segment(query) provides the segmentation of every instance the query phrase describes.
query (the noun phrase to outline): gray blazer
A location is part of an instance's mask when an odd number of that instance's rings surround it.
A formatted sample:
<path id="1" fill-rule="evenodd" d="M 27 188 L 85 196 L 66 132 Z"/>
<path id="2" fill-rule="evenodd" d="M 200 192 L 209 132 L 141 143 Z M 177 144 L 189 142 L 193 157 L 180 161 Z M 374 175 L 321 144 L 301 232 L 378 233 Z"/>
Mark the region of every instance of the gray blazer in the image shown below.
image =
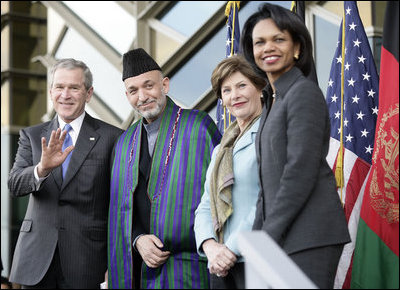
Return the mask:
<path id="1" fill-rule="evenodd" d="M 266 105 L 263 110 L 256 142 L 256 150 L 259 166 L 261 189 L 257 205 L 256 219 L 253 226 L 255 230 L 261 229 L 265 231 L 289 254 L 317 247 L 346 243 L 350 241 L 346 220 L 336 189 L 336 185 L 333 173 L 326 161 L 326 156 L 329 150 L 330 126 L 328 110 L 322 93 L 318 87 L 311 81 L 305 78 L 300 70 L 295 67 L 283 75 L 274 83 L 276 90 L 275 102 L 271 108 L 272 96 L 266 99 Z"/>
<path id="2" fill-rule="evenodd" d="M 61 166 L 55 168 L 43 182 L 39 188 L 35 188 L 34 173 L 34 167 L 39 163 L 41 156 L 41 137 L 45 137 L 48 143 L 51 132 L 58 128 L 57 117 L 48 122 L 20 130 L 19 146 L 14 165 L 9 174 L 8 185 L 12 196 L 17 197 L 30 194 L 29 201 L 25 217 L 21 227 L 15 251 L 9 280 L 23 285 L 34 285 L 40 282 L 49 268 L 57 243 L 64 276 L 72 288 L 99 288 L 99 284 L 104 281 L 104 275 L 107 268 L 107 221 L 109 201 L 110 158 L 115 140 L 123 131 L 118 128 L 93 118 L 86 113 L 69 165 L 64 182 L 62 181 Z"/>

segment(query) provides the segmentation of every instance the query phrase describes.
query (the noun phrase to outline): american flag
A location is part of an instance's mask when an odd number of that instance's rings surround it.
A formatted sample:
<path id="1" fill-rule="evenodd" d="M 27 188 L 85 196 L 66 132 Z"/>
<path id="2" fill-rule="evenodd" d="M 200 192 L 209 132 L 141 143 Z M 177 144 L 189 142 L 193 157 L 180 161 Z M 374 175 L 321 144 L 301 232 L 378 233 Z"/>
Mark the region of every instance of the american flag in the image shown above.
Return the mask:
<path id="1" fill-rule="evenodd" d="M 240 32 L 239 19 L 239 15 L 238 11 L 240 7 L 240 1 L 228 1 L 226 7 L 225 14 L 228 18 L 227 23 L 227 28 L 226 51 L 226 57 L 229 57 L 238 53 L 239 52 Z M 222 135 L 225 130 L 235 119 L 222 105 L 222 100 L 218 98 L 217 105 L 217 113 L 216 111 L 217 126 Z"/>
<path id="2" fill-rule="evenodd" d="M 332 63 L 326 98 L 327 104 L 329 109 L 331 126 L 331 135 L 330 148 L 327 160 L 335 172 L 338 184 L 338 190 L 345 212 L 352 242 L 345 245 L 337 270 L 334 288 L 349 288 L 350 284 L 352 259 L 353 255 L 362 199 L 364 192 L 366 178 L 370 169 L 374 143 L 375 129 L 378 112 L 378 94 L 379 90 L 378 77 L 373 57 L 365 31 L 358 12 L 356 1 L 344 1 L 344 20 L 341 24 L 337 47 Z M 341 143 L 343 147 L 342 171 L 340 171 L 340 153 Z"/>

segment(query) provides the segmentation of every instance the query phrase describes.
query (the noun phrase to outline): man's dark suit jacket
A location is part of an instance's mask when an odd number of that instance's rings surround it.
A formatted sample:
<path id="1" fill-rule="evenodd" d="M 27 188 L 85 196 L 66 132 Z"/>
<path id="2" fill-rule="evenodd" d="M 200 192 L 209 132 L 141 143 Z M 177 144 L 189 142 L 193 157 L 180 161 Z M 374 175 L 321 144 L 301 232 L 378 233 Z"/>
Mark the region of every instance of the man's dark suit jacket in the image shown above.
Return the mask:
<path id="1" fill-rule="evenodd" d="M 39 163 L 41 156 L 41 138 L 45 137 L 48 143 L 52 130 L 58 129 L 57 117 L 48 122 L 20 130 L 19 146 L 14 165 L 10 172 L 8 184 L 12 196 L 16 197 L 30 194 L 29 203 L 16 246 L 10 276 L 10 281 L 25 285 L 34 285 L 40 282 L 46 273 L 52 260 L 55 249 L 58 243 L 60 259 L 63 273 L 66 280 L 72 288 L 99 288 L 99 284 L 104 281 L 104 277 L 107 267 L 107 221 L 109 201 L 110 160 L 114 143 L 123 130 L 91 117 L 86 113 L 83 123 L 72 154 L 65 180 L 62 181 L 61 166 L 54 169 L 37 189 L 34 177 L 34 167 Z"/>

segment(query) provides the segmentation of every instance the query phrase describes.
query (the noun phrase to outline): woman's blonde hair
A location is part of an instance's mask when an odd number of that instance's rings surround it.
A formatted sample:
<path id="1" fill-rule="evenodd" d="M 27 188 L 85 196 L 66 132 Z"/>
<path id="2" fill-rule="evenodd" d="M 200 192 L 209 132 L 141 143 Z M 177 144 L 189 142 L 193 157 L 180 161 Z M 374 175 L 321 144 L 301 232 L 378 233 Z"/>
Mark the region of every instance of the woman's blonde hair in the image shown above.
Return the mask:
<path id="1" fill-rule="evenodd" d="M 254 86 L 259 90 L 261 90 L 265 87 L 266 83 L 266 79 L 263 78 L 254 71 L 251 65 L 247 62 L 243 56 L 239 55 L 235 55 L 221 61 L 214 70 L 211 77 L 211 82 L 213 91 L 215 92 L 218 98 L 221 98 L 221 86 L 225 79 L 231 76 L 234 72 L 239 72 L 249 79 Z"/>

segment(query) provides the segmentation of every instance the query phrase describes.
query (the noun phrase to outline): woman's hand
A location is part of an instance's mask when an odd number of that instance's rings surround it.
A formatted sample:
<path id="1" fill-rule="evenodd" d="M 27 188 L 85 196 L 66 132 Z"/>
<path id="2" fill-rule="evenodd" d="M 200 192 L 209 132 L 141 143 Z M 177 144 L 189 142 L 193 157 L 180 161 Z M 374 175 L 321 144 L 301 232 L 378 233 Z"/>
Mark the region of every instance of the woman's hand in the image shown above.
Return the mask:
<path id="1" fill-rule="evenodd" d="M 209 269 L 211 274 L 215 274 L 219 277 L 225 277 L 228 273 L 229 269 L 233 267 L 237 260 L 236 255 L 231 251 L 223 244 L 217 243 L 214 239 L 210 239 L 203 242 L 202 246 L 203 250 L 207 257 L 209 262 Z"/>

